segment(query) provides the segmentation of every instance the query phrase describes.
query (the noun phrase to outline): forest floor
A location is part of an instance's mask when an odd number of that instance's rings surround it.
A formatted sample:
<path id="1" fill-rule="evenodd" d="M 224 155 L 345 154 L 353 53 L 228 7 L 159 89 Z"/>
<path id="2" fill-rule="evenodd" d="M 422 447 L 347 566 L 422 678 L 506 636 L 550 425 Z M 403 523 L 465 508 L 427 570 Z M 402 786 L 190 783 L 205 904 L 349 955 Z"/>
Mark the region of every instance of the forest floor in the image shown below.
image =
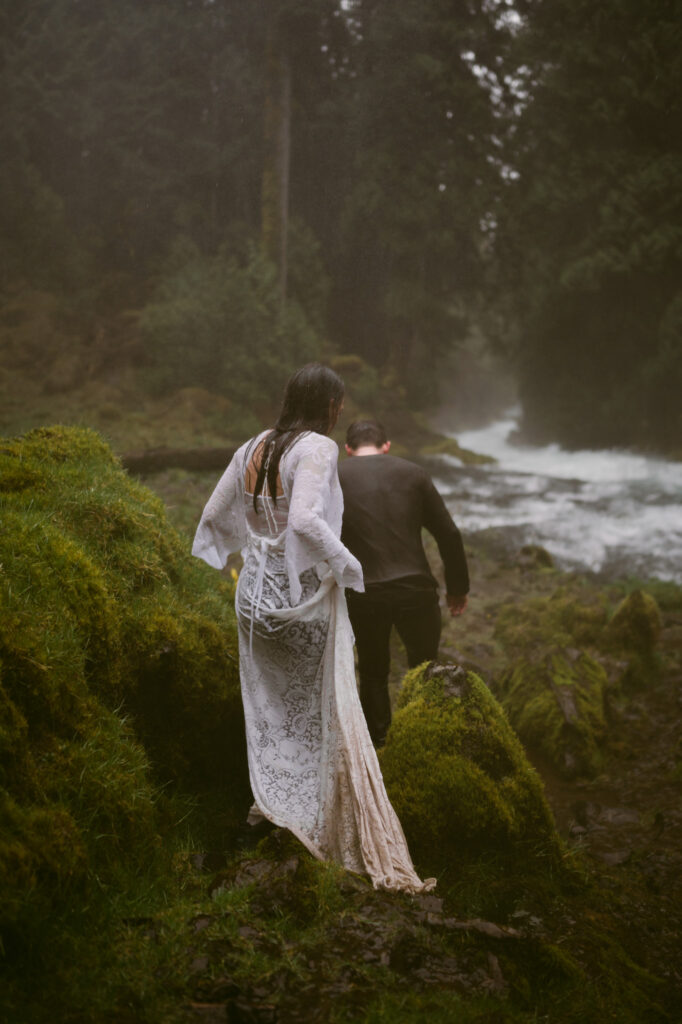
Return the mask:
<path id="1" fill-rule="evenodd" d="M 458 1022 L 575 1021 L 607 1019 L 592 1015 L 596 994 L 585 996 L 585 1014 L 577 1003 L 580 981 L 565 982 L 568 1005 L 541 1005 L 545 968 L 553 977 L 559 963 L 544 964 L 549 949 L 566 951 L 576 964 L 589 966 L 595 934 L 610 936 L 636 965 L 660 980 L 661 1016 L 642 1016 L 641 1020 L 682 1020 L 682 969 L 678 960 L 682 936 L 682 750 L 679 723 L 682 712 L 682 608 L 662 606 L 663 628 L 658 647 L 661 676 L 648 687 L 610 694 L 608 731 L 603 770 L 595 779 L 565 780 L 530 750 L 529 755 L 543 779 L 559 831 L 580 870 L 605 898 L 591 903 L 587 888 L 568 897 L 529 891 L 505 878 L 498 893 L 456 893 L 444 903 L 438 895 L 409 900 L 373 891 L 366 883 L 329 864 L 311 867 L 306 853 L 277 833 L 255 852 L 225 854 L 226 846 L 178 854 L 177 890 L 154 896 L 135 913 L 115 911 L 111 931 L 61 957 L 65 976 L 55 980 L 56 990 L 73 992 L 73 1005 L 52 1019 L 77 1022 L 198 1021 L 390 1021 L 453 1020 L 452 990 L 463 998 L 456 1008 Z M 595 578 L 534 567 L 498 539 L 471 539 L 467 546 L 472 585 L 468 608 L 460 619 L 443 616 L 441 659 L 476 671 L 494 690 L 510 660 L 495 633 L 500 609 L 564 590 L 585 601 L 606 593 L 613 604 L 635 583 L 607 584 Z M 142 481 L 163 498 L 171 522 L 188 539 L 218 475 L 173 469 Z M 207 437 L 200 410 L 202 395 L 191 391 L 181 417 L 184 444 L 215 444 L 222 410 L 216 409 L 216 430 Z M 156 420 L 150 433 L 145 429 L 133 437 L 127 422 L 116 447 L 156 444 L 165 432 Z M 394 637 L 391 685 L 395 697 L 407 667 L 399 641 Z M 537 968 L 528 1000 L 512 978 L 526 960 Z M 189 412 L 197 430 L 184 430 Z M 498 1008 L 512 990 L 508 1011 Z M 437 572 L 436 550 L 428 550 Z"/>
<path id="2" fill-rule="evenodd" d="M 560 834 L 602 892 L 608 894 L 609 914 L 617 919 L 619 932 L 627 937 L 627 951 L 634 961 L 664 983 L 666 1005 L 682 1008 L 682 970 L 679 957 L 682 934 L 682 752 L 679 725 L 682 709 L 682 609 L 663 610 L 663 627 L 658 649 L 663 671 L 658 681 L 645 689 L 611 693 L 608 711 L 609 729 L 603 772 L 594 779 L 563 779 L 548 762 L 529 751 L 529 756 L 541 776 Z M 604 593 L 615 604 L 632 584 L 607 584 L 597 578 L 535 567 L 504 545 L 502 538 L 467 545 L 473 587 L 464 616 L 452 619 L 444 609 L 440 658 L 474 670 L 494 688 L 508 664 L 508 657 L 496 636 L 496 615 L 503 606 L 539 597 L 548 598 L 560 588 L 587 602 Z M 148 481 L 164 496 L 177 527 L 187 532 L 196 513 L 193 507 L 208 491 L 209 475 L 197 479 L 177 470 Z M 563 941 L 578 943 L 585 921 L 563 909 L 556 921 L 543 924 Z M 404 649 L 394 634 L 392 649 L 391 689 L 394 700 L 407 667 Z M 380 927 L 369 958 L 390 956 L 391 929 L 382 941 Z M 402 909 L 402 927 L 409 932 L 424 915 L 423 908 Z M 196 1004 L 197 1019 L 211 1020 L 211 1009 Z M 439 574 L 436 546 L 427 550 L 435 572 Z M 598 917 L 604 910 L 582 906 L 583 915 Z M 438 921 L 438 900 L 427 917 Z M 381 922 L 383 912 L 379 900 L 373 912 Z M 495 988 L 494 970 L 490 970 L 486 985 Z M 367 893 L 353 898 L 367 901 Z M 292 1004 L 292 1020 L 299 1019 Z M 343 998 L 343 983 L 336 995 Z"/>
<path id="3" fill-rule="evenodd" d="M 630 931 L 635 959 L 677 991 L 682 1015 L 682 964 L 679 953 L 682 942 L 682 785 L 682 609 L 662 612 L 663 626 L 658 651 L 664 669 L 659 680 L 648 688 L 614 695 L 609 702 L 609 734 L 604 771 L 594 779 L 563 779 L 544 758 L 529 750 L 530 759 L 542 777 L 559 832 L 569 846 L 584 855 L 601 888 L 611 890 L 623 922 Z M 549 597 L 560 586 L 580 594 L 584 598 L 610 590 L 617 601 L 620 589 L 586 576 L 533 569 L 497 542 L 492 550 L 481 547 L 468 548 L 472 585 L 468 608 L 461 617 L 452 619 L 443 609 L 442 659 L 476 670 L 493 688 L 505 667 L 505 656 L 495 634 L 496 612 L 503 605 L 539 596 Z M 399 644 L 394 645 L 397 663 L 405 658 Z M 393 684 L 396 688 L 402 672 L 394 670 Z"/>
<path id="4" fill-rule="evenodd" d="M 682 1007 L 682 970 L 679 959 L 682 931 L 682 754 L 679 725 L 682 709 L 682 609 L 663 610 L 663 628 L 659 644 L 659 659 L 665 669 L 656 683 L 643 690 L 611 693 L 604 771 L 594 779 L 566 780 L 531 750 L 528 754 L 543 780 L 546 792 L 560 834 L 609 898 L 610 913 L 618 918 L 619 931 L 628 935 L 628 954 L 666 985 L 666 1003 Z M 536 568 L 506 546 L 501 536 L 468 544 L 472 589 L 464 616 L 452 619 L 444 611 L 440 658 L 474 670 L 493 688 L 508 665 L 508 656 L 496 636 L 496 615 L 503 606 L 536 598 L 548 598 L 560 588 L 587 602 L 604 593 L 615 604 L 629 586 L 607 584 L 595 577 Z M 145 480 L 164 499 L 171 521 L 188 537 L 217 474 L 170 470 Z M 401 642 L 393 636 L 391 688 L 394 700 L 407 667 Z M 565 914 L 552 928 L 578 942 L 583 922 Z M 210 1021 L 213 1011 L 198 998 L 194 1013 Z M 439 571 L 437 550 L 426 545 L 436 575 Z M 382 941 L 378 934 L 370 959 L 382 956 Z M 416 926 L 410 912 L 403 909 L 404 928 Z M 285 875 L 275 873 L 273 885 L 286 888 Z M 260 868 L 248 867 L 249 871 L 271 872 L 270 860 Z M 293 1003 L 289 1012 L 297 1019 Z"/>
<path id="5" fill-rule="evenodd" d="M 529 753 L 542 779 L 561 836 L 604 901 L 587 899 L 552 900 L 519 892 L 516 911 L 477 921 L 476 928 L 522 930 L 527 938 L 534 932 L 584 962 L 590 961 L 589 930 L 593 925 L 620 937 L 631 961 L 661 981 L 661 1003 L 666 1009 L 660 1020 L 682 1020 L 682 970 L 678 953 L 682 942 L 682 779 L 679 722 L 682 709 L 682 675 L 680 663 L 682 613 L 664 613 L 659 655 L 668 669 L 653 687 L 612 698 L 609 709 L 609 733 L 603 773 L 593 779 L 563 780 L 551 766 Z M 218 943 L 199 948 L 194 932 L 210 928 L 215 917 L 200 911 L 185 926 L 187 963 L 196 976 L 184 988 L 192 995 L 183 1003 L 189 1021 L 326 1021 L 334 1008 L 343 1005 L 350 1021 L 420 1020 L 423 1012 L 435 1020 L 451 1020 L 452 1004 L 438 1004 L 444 988 L 454 985 L 461 998 L 458 1021 L 564 1021 L 605 1019 L 586 1002 L 585 1017 L 575 1005 L 524 1012 L 487 1007 L 486 1000 L 507 994 L 506 961 L 497 951 L 500 941 L 479 933 L 478 959 L 468 946 L 469 964 L 443 950 L 438 935 L 453 924 L 452 905 L 433 895 L 404 900 L 374 892 L 353 876 L 334 877 L 332 884 L 344 907 L 342 916 L 329 915 L 323 949 L 309 947 L 298 983 L 280 960 L 256 984 L 244 986 L 218 967 L 226 949 Z M 534 570 L 497 544 L 494 550 L 474 544 L 468 551 L 473 586 L 464 616 L 454 619 L 444 616 L 440 658 L 475 670 L 493 686 L 505 667 L 505 655 L 495 635 L 496 612 L 505 604 L 550 595 L 560 586 L 580 593 L 587 599 L 606 587 L 598 580 L 551 570 Z M 277 833 L 264 847 L 225 868 L 221 859 L 198 858 L 210 891 L 226 885 L 233 901 L 240 888 L 257 880 L 259 892 L 237 930 L 264 958 L 273 957 L 273 933 L 253 919 L 280 906 L 285 914 L 295 910 L 302 861 L 295 848 Z M 405 1002 L 366 1008 L 374 971 L 390 965 Z M 404 648 L 393 637 L 391 687 L 395 698 L 406 668 Z M 283 939 L 292 956 L 299 956 L 307 941 L 299 935 Z M 420 1004 L 424 992 L 433 992 L 434 1003 Z M 641 1021 L 659 1019 L 643 1013 Z"/>

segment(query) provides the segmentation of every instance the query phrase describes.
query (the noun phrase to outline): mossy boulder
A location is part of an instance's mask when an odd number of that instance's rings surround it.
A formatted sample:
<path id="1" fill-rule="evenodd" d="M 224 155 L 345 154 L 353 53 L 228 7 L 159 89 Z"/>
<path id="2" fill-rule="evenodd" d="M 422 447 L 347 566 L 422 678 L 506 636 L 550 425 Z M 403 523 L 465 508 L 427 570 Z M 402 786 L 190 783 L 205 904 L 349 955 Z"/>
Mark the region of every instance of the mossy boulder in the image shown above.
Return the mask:
<path id="1" fill-rule="evenodd" d="M 612 612 L 606 591 L 596 592 L 579 584 L 560 587 L 548 597 L 537 597 L 506 604 L 499 609 L 495 626 L 495 637 L 512 660 L 522 657 L 538 663 L 558 649 L 579 648 L 608 667 L 611 691 L 624 687 L 649 684 L 659 677 L 656 648 L 662 627 L 661 616 L 657 602 L 653 595 L 643 590 L 632 590 Z"/>
<path id="2" fill-rule="evenodd" d="M 607 731 L 605 708 L 607 678 L 603 667 L 585 652 L 570 649 L 555 651 L 536 661 L 521 658 L 501 681 L 501 699 L 512 725 L 527 747 L 542 754 L 563 777 L 571 778 L 580 775 L 595 776 L 603 765 L 603 748 Z"/>
<path id="3" fill-rule="evenodd" d="M 638 588 L 624 598 L 617 607 L 608 625 L 608 639 L 612 645 L 643 657 L 650 657 L 653 653 L 660 636 L 662 626 L 660 610 L 654 596 Z"/>
<path id="4" fill-rule="evenodd" d="M 419 454 L 424 456 L 441 455 L 449 455 L 455 457 L 464 465 L 489 465 L 494 464 L 498 461 L 491 456 L 471 451 L 460 446 L 454 438 L 442 437 L 438 439 L 430 441 L 419 448 Z"/>
<path id="5" fill-rule="evenodd" d="M 438 666 L 434 663 L 417 668 L 406 676 L 395 715 L 380 760 L 388 793 L 405 831 L 411 851 L 419 865 L 433 871 L 486 851 L 503 858 L 553 857 L 558 851 L 558 839 L 540 780 L 508 722 L 504 710 L 480 678 L 454 665 Z"/>
<path id="6" fill-rule="evenodd" d="M 543 569 L 554 569 L 554 561 L 551 555 L 545 548 L 540 545 L 534 544 L 529 544 L 521 547 L 519 554 L 517 563 L 523 571 L 527 571 Z"/>
<path id="7" fill-rule="evenodd" d="M 509 654 L 529 656 L 559 647 L 572 647 L 599 646 L 603 640 L 608 620 L 608 606 L 604 595 L 590 593 L 585 596 L 573 593 L 560 586 L 550 597 L 536 597 L 523 601 L 506 604 L 499 610 L 495 627 L 495 637 Z"/>
<path id="8" fill-rule="evenodd" d="M 170 783 L 192 790 L 220 789 L 226 819 L 244 811 L 250 801 L 238 673 L 236 628 L 232 606 L 233 584 L 191 557 L 186 543 L 171 529 L 159 500 L 125 474 L 108 446 L 91 430 L 51 427 L 0 443 L 0 741 L 0 885 L 3 891 L 2 924 L 17 923 L 25 903 L 59 895 L 96 876 L 100 885 L 116 861 L 147 863 L 158 844 L 163 819 L 157 794 Z"/>

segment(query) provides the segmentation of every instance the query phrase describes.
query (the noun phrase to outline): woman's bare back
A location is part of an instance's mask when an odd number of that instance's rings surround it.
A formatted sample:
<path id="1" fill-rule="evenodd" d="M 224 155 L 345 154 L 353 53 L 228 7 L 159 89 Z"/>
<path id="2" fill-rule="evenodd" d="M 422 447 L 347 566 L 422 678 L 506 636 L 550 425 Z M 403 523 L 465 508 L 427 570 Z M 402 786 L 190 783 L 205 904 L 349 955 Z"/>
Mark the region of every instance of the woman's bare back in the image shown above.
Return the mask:
<path id="1" fill-rule="evenodd" d="M 264 447 L 264 439 L 255 448 L 247 464 L 244 475 L 244 486 L 247 494 L 253 495 L 255 490 L 256 485 L 261 466 Z M 284 494 L 282 486 L 281 477 L 278 471 L 276 486 L 276 496 L 280 497 Z M 262 494 L 265 496 L 269 495 L 269 484 L 268 486 L 267 476 L 263 484 Z"/>

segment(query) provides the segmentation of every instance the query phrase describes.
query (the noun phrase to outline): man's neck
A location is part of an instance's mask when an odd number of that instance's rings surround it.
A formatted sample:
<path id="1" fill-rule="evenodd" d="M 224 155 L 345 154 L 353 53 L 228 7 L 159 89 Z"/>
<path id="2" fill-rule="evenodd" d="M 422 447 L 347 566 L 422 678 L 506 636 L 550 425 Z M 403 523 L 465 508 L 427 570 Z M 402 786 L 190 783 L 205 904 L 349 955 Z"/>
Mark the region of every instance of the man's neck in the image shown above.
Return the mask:
<path id="1" fill-rule="evenodd" d="M 353 451 L 353 457 L 360 456 L 364 456 L 377 455 L 382 454 L 381 448 L 378 448 L 372 445 L 367 445 L 365 446 L 361 446 Z"/>

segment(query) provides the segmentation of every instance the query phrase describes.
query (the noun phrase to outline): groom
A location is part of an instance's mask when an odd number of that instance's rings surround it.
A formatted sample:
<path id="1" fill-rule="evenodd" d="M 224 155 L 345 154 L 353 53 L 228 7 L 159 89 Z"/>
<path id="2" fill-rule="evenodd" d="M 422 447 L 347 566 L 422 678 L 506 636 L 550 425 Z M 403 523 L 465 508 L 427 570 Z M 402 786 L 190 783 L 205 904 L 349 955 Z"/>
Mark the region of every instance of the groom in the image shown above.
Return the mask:
<path id="1" fill-rule="evenodd" d="M 437 657 L 441 623 L 436 582 L 430 570 L 421 539 L 422 526 L 436 539 L 444 567 L 448 608 L 453 616 L 461 614 L 466 606 L 469 587 L 468 571 L 461 536 L 427 472 L 409 461 L 389 455 L 390 444 L 382 424 L 372 420 L 357 421 L 348 428 L 345 448 L 350 457 L 339 464 L 339 476 L 344 498 L 342 541 L 362 564 L 366 592 L 346 591 L 349 615 L 355 636 L 359 667 L 360 697 L 372 740 L 377 747 L 383 745 L 391 719 L 388 685 L 391 628 L 395 626 L 404 644 L 410 668 Z"/>

